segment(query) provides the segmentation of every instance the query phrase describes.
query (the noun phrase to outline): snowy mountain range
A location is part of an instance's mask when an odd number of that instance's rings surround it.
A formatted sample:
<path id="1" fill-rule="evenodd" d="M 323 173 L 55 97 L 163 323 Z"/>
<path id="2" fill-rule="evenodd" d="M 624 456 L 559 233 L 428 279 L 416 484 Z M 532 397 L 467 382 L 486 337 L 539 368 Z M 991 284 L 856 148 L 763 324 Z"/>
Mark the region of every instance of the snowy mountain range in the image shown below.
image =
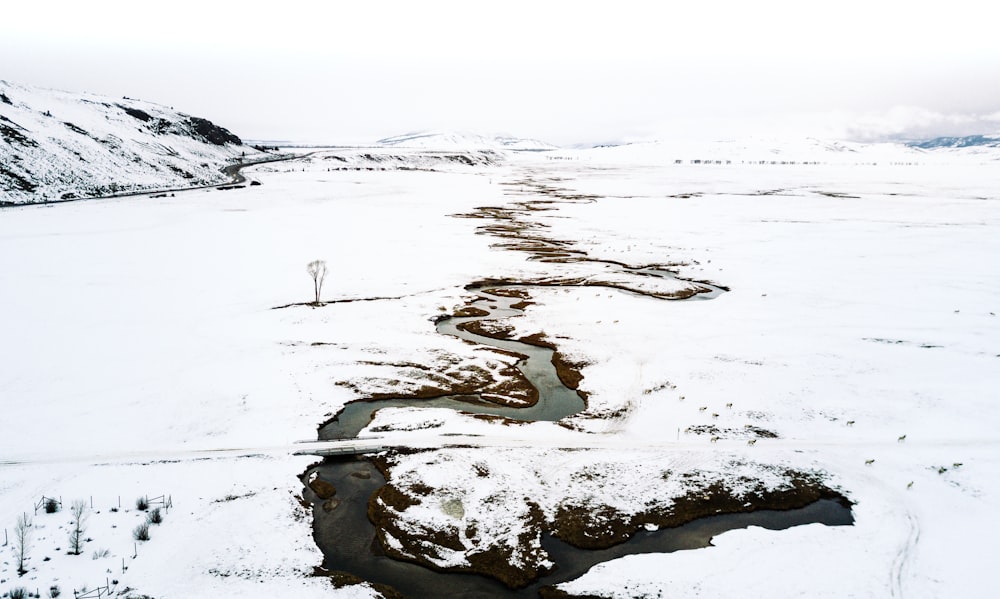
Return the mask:
<path id="1" fill-rule="evenodd" d="M 25 86 L 0 80 L 0 205 L 56 201 L 157 189 L 213 184 L 229 180 L 219 169 L 245 156 L 255 156 L 257 151 L 243 144 L 239 137 L 207 120 L 179 112 L 162 105 L 126 98 L 118 99 Z"/>
<path id="2" fill-rule="evenodd" d="M 381 146 L 386 146 L 435 150 L 499 150 L 522 151 L 546 151 L 558 149 L 559 147 L 540 140 L 514 137 L 506 135 L 495 135 L 489 136 L 466 132 L 422 131 L 382 139 L 375 142 Z"/>
<path id="3" fill-rule="evenodd" d="M 973 136 L 953 137 L 939 137 L 931 139 L 907 142 L 907 146 L 924 149 L 951 148 L 982 147 L 987 147 L 1000 148 L 1000 137 L 996 136 L 972 135 Z"/>

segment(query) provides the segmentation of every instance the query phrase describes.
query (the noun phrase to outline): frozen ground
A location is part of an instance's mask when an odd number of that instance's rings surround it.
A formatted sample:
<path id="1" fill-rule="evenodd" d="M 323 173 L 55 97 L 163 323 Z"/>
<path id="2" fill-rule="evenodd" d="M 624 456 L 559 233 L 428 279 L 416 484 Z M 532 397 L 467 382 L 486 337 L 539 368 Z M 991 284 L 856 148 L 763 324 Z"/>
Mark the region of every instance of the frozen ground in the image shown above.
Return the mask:
<path id="1" fill-rule="evenodd" d="M 747 454 L 759 459 L 810 459 L 833 475 L 856 503 L 854 528 L 811 527 L 789 532 L 739 531 L 723 535 L 716 550 L 630 558 L 599 568 L 565 590 L 634 596 L 640 592 L 621 583 L 630 579 L 651 595 L 667 586 L 673 596 L 716 596 L 738 587 L 742 596 L 805 595 L 812 596 L 990 596 L 988 539 L 977 533 L 996 527 L 998 456 L 995 391 L 1000 380 L 1000 267 L 991 257 L 1000 252 L 998 173 L 991 165 L 952 165 L 870 168 L 790 167 L 782 171 L 719 167 L 576 173 L 564 186 L 578 192 L 618 196 L 590 204 L 565 207 L 551 222 L 553 235 L 576 239 L 595 257 L 629 255 L 639 262 L 664 254 L 692 262 L 687 270 L 731 286 L 732 291 L 711 302 L 686 303 L 651 309 L 644 298 L 602 296 L 570 315 L 571 293 L 542 297 L 525 327 L 539 326 L 566 335 L 565 347 L 587 353 L 593 363 L 582 386 L 597 395 L 635 402 L 619 433 L 649 442 L 696 423 L 738 428 L 751 421 L 779 433 L 781 440 L 762 440 Z M 669 380 L 677 389 L 645 394 Z M 715 420 L 696 410 L 702 405 L 721 415 Z M 782 188 L 776 195 L 748 196 L 743 194 Z M 665 197 L 702 191 L 702 197 Z"/>
<path id="2" fill-rule="evenodd" d="M 630 263 L 683 262 L 682 274 L 727 285 L 731 291 L 712 301 L 668 302 L 603 288 L 534 290 L 526 316 L 509 322 L 520 335 L 541 331 L 581 362 L 592 410 L 616 419 L 574 418 L 577 433 L 547 423 L 508 427 L 446 414 L 393 410 L 372 426 L 406 428 L 429 419 L 433 428 L 407 433 L 426 445 L 436 433 L 476 433 L 503 451 L 449 451 L 423 471 L 402 457 L 399 472 L 446 479 L 449 496 L 469 497 L 461 518 L 489 520 L 471 508 L 490 485 L 507 485 L 557 504 L 568 485 L 535 460 L 564 455 L 558 447 L 599 446 L 592 458 L 615 474 L 586 492 L 636 507 L 617 487 L 649 482 L 643 472 L 671 466 L 710 471 L 733 460 L 822 470 L 855 501 L 856 526 L 732 531 L 704 550 L 623 558 L 600 566 L 562 589 L 577 594 L 719 596 L 989 596 L 990 530 L 998 528 L 998 446 L 995 389 L 1000 388 L 1000 276 L 1000 204 L 997 169 L 967 160 L 950 165 L 673 165 L 611 155 L 607 149 L 597 154 L 564 153 L 565 161 L 521 158 L 508 165 L 446 165 L 441 172 L 331 170 L 321 158 L 258 168 L 263 185 L 234 192 L 196 191 L 154 201 L 146 198 L 5 209 L 0 215 L 0 357 L 4 433 L 0 438 L 0 525 L 7 529 L 43 495 L 94 501 L 90 538 L 81 556 L 65 555 L 67 511 L 37 517 L 28 575 L 16 577 L 9 546 L 2 549 L 0 587 L 90 589 L 109 580 L 153 597 L 266 596 L 372 596 L 366 586 L 334 590 L 326 580 L 306 576 L 321 560 L 297 501 L 298 475 L 312 460 L 288 455 L 293 441 L 314 438 L 316 424 L 361 393 L 404 379 L 414 363 L 440 369 L 457 362 L 487 366 L 497 356 L 435 333 L 430 319 L 464 304 L 466 284 L 483 277 L 536 278 L 566 265 L 524 261 L 527 254 L 489 248 L 497 240 L 474 233 L 481 221 L 448 216 L 531 196 L 535 182 L 600 199 L 567 201 L 556 210 L 529 215 L 553 238 L 569 240 L 592 257 Z M 135 496 L 169 494 L 174 505 L 137 552 L 132 541 Z M 312 299 L 305 263 L 320 257 L 331 265 L 323 299 L 360 301 L 270 309 Z M 750 447 L 740 432 L 748 423 L 779 434 Z M 461 465 L 472 460 L 505 475 L 485 481 Z M 697 425 L 718 426 L 719 442 L 683 430 Z M 427 509 L 413 520 L 433 522 L 442 515 Z M 517 192 L 503 181 L 527 181 Z"/>
<path id="3" fill-rule="evenodd" d="M 493 193 L 487 180 L 472 176 L 417 172 L 336 174 L 322 173 L 261 174 L 264 185 L 235 192 L 197 191 L 161 199 L 140 198 L 6 209 L 0 216 L 0 297 L 3 337 L 0 382 L 5 430 L 0 443 L 0 523 L 12 532 L 18 516 L 45 494 L 71 501 L 93 495 L 96 509 L 108 510 L 120 494 L 126 508 L 140 495 L 171 494 L 175 506 L 119 582 L 154 597 L 282 594 L 294 585 L 297 596 L 329 595 L 329 582 L 302 577 L 322 561 L 305 521 L 296 518 L 297 476 L 313 459 L 288 456 L 295 441 L 315 438 L 315 425 L 354 394 L 332 383 L 367 374 L 361 361 L 394 360 L 456 352 L 478 356 L 459 342 L 437 336 L 427 319 L 460 302 L 466 280 L 503 267 L 504 254 L 489 255 L 467 221 L 445 217 Z M 105 582 L 108 566 L 89 562 L 94 549 L 110 548 L 115 559 L 132 554 L 131 521 L 114 538 L 96 530 L 106 513 L 94 517 L 94 532 L 82 558 L 65 556 L 65 534 L 51 530 L 69 516 L 64 512 L 45 520 L 47 533 L 38 533 L 25 578 L 14 576 L 9 545 L 3 548 L 0 590 L 21 584 L 46 589 L 57 578 L 64 592 Z M 312 285 L 304 265 L 317 257 L 329 261 L 324 299 L 399 298 L 333 305 L 322 311 L 306 307 L 274 311 L 271 307 L 311 299 Z M 254 492 L 253 496 L 217 505 L 216 499 Z M 170 560 L 145 560 L 159 551 L 172 556 Z"/>

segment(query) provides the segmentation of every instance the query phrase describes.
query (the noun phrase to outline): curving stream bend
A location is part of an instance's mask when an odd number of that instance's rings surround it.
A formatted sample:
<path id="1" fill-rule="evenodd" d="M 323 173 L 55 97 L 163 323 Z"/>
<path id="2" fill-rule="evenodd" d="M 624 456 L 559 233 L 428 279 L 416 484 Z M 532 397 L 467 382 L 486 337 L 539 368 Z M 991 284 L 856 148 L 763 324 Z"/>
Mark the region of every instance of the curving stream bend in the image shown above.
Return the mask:
<path id="1" fill-rule="evenodd" d="M 459 328 L 464 324 L 476 321 L 497 319 L 520 315 L 522 311 L 511 307 L 521 299 L 492 293 L 482 288 L 472 287 L 471 291 L 482 297 L 469 305 L 488 313 L 482 316 L 450 317 L 438 322 L 436 331 L 482 345 L 490 346 L 527 356 L 515 365 L 538 391 L 539 399 L 535 405 L 528 407 L 513 407 L 482 401 L 478 395 L 450 395 L 432 399 L 395 398 L 372 401 L 349 402 L 342 411 L 319 431 L 320 440 L 346 439 L 353 438 L 370 422 L 375 412 L 386 407 L 423 407 L 446 408 L 472 413 L 494 415 L 522 421 L 556 421 L 579 412 L 585 408 L 585 404 L 577 392 L 566 387 L 558 377 L 552 362 L 554 350 L 514 340 L 502 340 L 484 336 Z M 523 289 L 524 286 L 489 287 L 489 289 Z"/>

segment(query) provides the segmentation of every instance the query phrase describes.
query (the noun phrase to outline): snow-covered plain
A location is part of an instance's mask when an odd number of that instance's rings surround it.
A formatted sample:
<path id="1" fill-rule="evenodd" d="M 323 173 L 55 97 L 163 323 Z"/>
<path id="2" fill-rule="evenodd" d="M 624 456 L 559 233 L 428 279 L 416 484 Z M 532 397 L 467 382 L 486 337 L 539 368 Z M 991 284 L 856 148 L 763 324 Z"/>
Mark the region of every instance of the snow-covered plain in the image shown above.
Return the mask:
<path id="1" fill-rule="evenodd" d="M 508 322 L 520 336 L 541 332 L 582 363 L 592 415 L 571 419 L 578 432 L 546 423 L 507 426 L 435 411 L 386 410 L 373 423 L 383 437 L 425 421 L 429 428 L 397 435 L 427 446 L 443 433 L 474 434 L 501 450 L 458 450 L 399 457 L 399 476 L 432 483 L 454 519 L 454 498 L 464 498 L 461 518 L 480 523 L 484 542 L 504 543 L 500 530 L 518 526 L 517 512 L 477 514 L 477 499 L 495 488 L 553 507 L 577 492 L 616 502 L 625 514 L 647 499 L 632 486 L 663 469 L 716 470 L 732 463 L 787 466 L 822 471 L 855 502 L 855 526 L 731 531 L 707 549 L 623 558 L 595 568 L 562 590 L 606 596 L 990 596 L 991 532 L 1000 525 L 996 388 L 1000 388 L 1000 234 L 1000 173 L 978 157 L 954 156 L 920 165 L 858 165 L 832 159 L 815 165 L 677 165 L 629 147 L 510 158 L 508 164 L 448 165 L 435 171 L 332 171 L 323 155 L 254 169 L 262 187 L 3 210 L 0 214 L 0 392 L 5 428 L 0 440 L 0 526 L 8 528 L 43 495 L 94 499 L 91 536 L 82 556 L 65 556 L 67 512 L 38 516 L 28 575 L 16 576 L 9 546 L 2 549 L 0 593 L 11 587 L 77 589 L 117 578 L 119 587 L 156 597 L 263 596 L 374 596 L 365 585 L 336 590 L 325 579 L 306 576 L 322 560 L 297 501 L 298 476 L 313 459 L 290 456 L 294 441 L 315 438 L 315 426 L 350 400 L 405 378 L 410 365 L 488 364 L 498 356 L 435 333 L 431 318 L 458 308 L 470 297 L 462 286 L 487 276 L 526 280 L 558 275 L 567 265 L 525 260 L 528 254 L 491 247 L 497 240 L 474 232 L 483 221 L 449 216 L 532 197 L 537 184 L 561 189 L 559 208 L 526 216 L 593 258 L 636 264 L 682 262 L 681 274 L 732 288 L 711 301 L 670 302 L 605 288 L 535 288 L 525 316 Z M 131 537 L 135 496 L 169 494 L 174 506 L 137 553 Z M 305 263 L 320 257 L 330 264 L 324 300 L 371 300 L 271 309 L 312 299 Z M 587 469 L 588 458 L 606 470 L 594 473 L 595 486 L 574 488 L 565 477 Z M 781 437 L 746 445 L 746 424 L 774 431 Z M 720 440 L 682 431 L 696 425 L 716 425 Z M 417 523 L 441 520 L 427 505 L 409 515 Z M 108 513 L 120 495 L 126 512 Z M 498 475 L 483 479 L 470 462 Z M 110 556 L 92 561 L 92 552 L 105 547 Z"/>
<path id="2" fill-rule="evenodd" d="M 740 596 L 991 596 L 989 539 L 979 532 L 998 527 L 996 397 L 1000 374 L 1000 268 L 992 257 L 1000 251 L 996 228 L 1000 222 L 1000 171 L 975 159 L 963 164 L 846 168 L 796 166 L 775 171 L 760 167 L 586 170 L 559 184 L 578 192 L 615 196 L 594 203 L 564 207 L 550 223 L 553 235 L 577 240 L 595 257 L 630 256 L 636 263 L 666 255 L 692 262 L 682 273 L 713 279 L 733 289 L 716 300 L 650 308 L 644 298 L 605 295 L 572 312 L 572 294 L 551 293 L 530 310 L 526 330 L 539 325 L 566 335 L 565 346 L 587 354 L 593 363 L 582 386 L 597 395 L 635 401 L 630 415 L 618 427 L 640 445 L 695 423 L 738 428 L 751 421 L 780 434 L 781 440 L 762 440 L 745 455 L 764 460 L 807 460 L 831 474 L 855 502 L 856 525 L 849 528 L 810 527 L 786 532 L 737 531 L 723 535 L 711 551 L 627 558 L 597 569 L 564 590 L 628 597 L 669 587 L 671 596 L 720 596 L 739 588 Z M 669 380 L 677 389 L 645 394 Z M 702 405 L 721 415 L 717 420 L 695 410 Z M 736 449 L 723 438 L 719 451 Z M 782 189 L 774 195 L 742 195 Z M 698 192 L 700 197 L 668 198 Z"/>

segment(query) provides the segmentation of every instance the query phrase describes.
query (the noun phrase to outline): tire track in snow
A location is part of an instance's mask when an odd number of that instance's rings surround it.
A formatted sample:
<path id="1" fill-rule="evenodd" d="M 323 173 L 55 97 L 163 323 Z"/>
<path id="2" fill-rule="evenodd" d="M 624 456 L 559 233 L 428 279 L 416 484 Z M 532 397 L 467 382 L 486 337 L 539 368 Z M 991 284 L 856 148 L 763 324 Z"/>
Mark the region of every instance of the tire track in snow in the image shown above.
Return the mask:
<path id="1" fill-rule="evenodd" d="M 916 517 L 913 513 L 908 511 L 906 515 L 907 519 L 908 529 L 907 537 L 894 558 L 890 574 L 890 589 L 892 597 L 901 599 L 904 596 L 903 591 L 903 575 L 906 568 L 911 559 L 912 555 L 920 537 L 920 529 L 918 521 Z"/>

